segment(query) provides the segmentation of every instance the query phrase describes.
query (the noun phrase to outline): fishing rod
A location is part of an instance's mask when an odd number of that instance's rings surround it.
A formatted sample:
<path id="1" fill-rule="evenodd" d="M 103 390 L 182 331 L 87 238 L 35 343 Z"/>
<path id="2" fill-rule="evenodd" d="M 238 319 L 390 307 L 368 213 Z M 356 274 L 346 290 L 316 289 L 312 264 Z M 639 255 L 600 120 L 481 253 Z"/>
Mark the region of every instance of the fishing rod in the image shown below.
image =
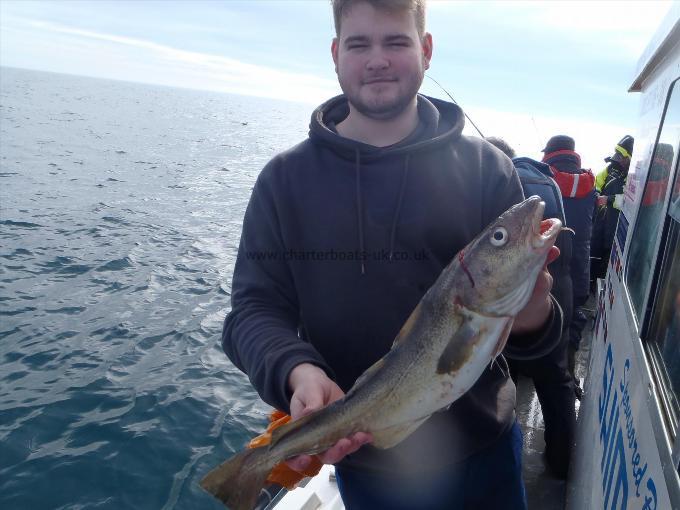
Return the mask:
<path id="1" fill-rule="evenodd" d="M 443 92 L 450 98 L 453 103 L 459 106 L 458 104 L 449 92 L 435 79 L 428 75 L 426 75 L 429 79 L 433 81 L 436 85 L 440 87 Z M 482 138 L 486 138 L 481 131 L 463 109 L 463 112 L 465 116 L 480 135 Z"/>
<path id="2" fill-rule="evenodd" d="M 534 116 L 531 117 L 533 123 L 534 129 L 535 129 L 538 140 L 539 146 L 545 146 L 545 144 L 544 139 L 539 130 L 536 122 Z"/>

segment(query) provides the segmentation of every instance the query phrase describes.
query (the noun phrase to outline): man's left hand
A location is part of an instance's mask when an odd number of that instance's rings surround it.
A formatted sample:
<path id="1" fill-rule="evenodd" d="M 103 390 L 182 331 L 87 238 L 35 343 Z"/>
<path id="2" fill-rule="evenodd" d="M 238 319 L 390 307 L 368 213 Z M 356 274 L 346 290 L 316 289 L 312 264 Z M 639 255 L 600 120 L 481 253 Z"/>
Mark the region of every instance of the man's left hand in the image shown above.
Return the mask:
<path id="1" fill-rule="evenodd" d="M 554 261 L 559 256 L 560 252 L 558 248 L 553 245 L 549 252 L 542 270 L 539 274 L 531 296 L 526 306 L 519 312 L 515 318 L 511 332 L 513 334 L 525 334 L 532 333 L 540 329 L 546 322 L 550 316 L 552 306 L 550 296 L 553 280 L 547 269 L 547 265 Z"/>

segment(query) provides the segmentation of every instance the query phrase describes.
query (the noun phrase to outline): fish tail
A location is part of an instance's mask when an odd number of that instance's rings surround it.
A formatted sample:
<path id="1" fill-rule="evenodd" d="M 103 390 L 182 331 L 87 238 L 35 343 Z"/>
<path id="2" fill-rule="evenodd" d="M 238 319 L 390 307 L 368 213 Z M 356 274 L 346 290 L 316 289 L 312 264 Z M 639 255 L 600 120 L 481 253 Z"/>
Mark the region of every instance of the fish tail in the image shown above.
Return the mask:
<path id="1" fill-rule="evenodd" d="M 203 489 L 209 492 L 224 503 L 232 510 L 253 510 L 261 490 L 265 484 L 268 476 L 274 466 L 268 461 L 268 448 L 255 448 L 245 450 L 226 461 L 203 478 L 200 484 Z"/>

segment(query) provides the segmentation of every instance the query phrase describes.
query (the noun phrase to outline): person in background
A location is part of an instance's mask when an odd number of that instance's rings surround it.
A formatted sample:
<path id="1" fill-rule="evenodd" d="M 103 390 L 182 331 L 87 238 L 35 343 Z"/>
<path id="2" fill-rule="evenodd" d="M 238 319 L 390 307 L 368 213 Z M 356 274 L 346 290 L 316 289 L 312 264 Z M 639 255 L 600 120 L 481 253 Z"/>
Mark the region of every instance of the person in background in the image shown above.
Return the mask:
<path id="1" fill-rule="evenodd" d="M 336 35 L 330 49 L 342 92 L 313 111 L 308 139 L 272 159 L 258 176 L 246 211 L 232 284 L 231 309 L 224 322 L 222 344 L 227 355 L 249 378 L 263 400 L 297 419 L 344 396 L 362 373 L 387 353 L 407 318 L 452 258 L 505 210 L 524 199 L 521 186 L 511 161 L 484 140 L 463 136 L 464 114 L 458 105 L 417 94 L 432 56 L 432 36 L 425 31 L 425 3 L 421 0 L 333 0 Z M 360 430 L 320 454 L 322 462 L 335 464 L 339 491 L 347 509 L 527 509 L 521 470 L 522 435 L 515 417 L 515 388 L 501 362 L 486 370 L 469 392 L 429 419 L 397 446 L 383 451 L 370 445 L 371 437 Z M 561 327 L 561 310 L 549 293 L 553 278 L 544 269 L 526 307 L 516 316 L 508 343 L 527 356 L 543 349 Z M 289 467 L 302 471 L 312 460 L 307 455 L 288 460 Z"/>
<path id="2" fill-rule="evenodd" d="M 615 147 L 614 154 L 604 159 L 609 164 L 596 176 L 595 187 L 599 195 L 597 199 L 597 208 L 595 215 L 591 240 L 591 280 L 593 284 L 596 279 L 605 277 L 620 210 L 623 200 L 623 191 L 628 173 L 634 144 L 634 138 L 626 134 Z"/>
<path id="3" fill-rule="evenodd" d="M 490 136 L 484 139 L 500 150 L 508 157 L 513 161 L 516 156 L 516 152 L 509 143 L 502 138 L 498 137 Z M 525 196 L 531 196 L 526 194 L 526 189 L 524 189 L 525 193 Z M 521 181 L 521 175 L 520 178 Z"/>
<path id="4" fill-rule="evenodd" d="M 593 215 L 597 193 L 595 189 L 595 177 L 591 171 L 582 168 L 580 155 L 575 151 L 575 139 L 565 135 L 557 135 L 550 138 L 542 152 L 544 153 L 542 161 L 548 165 L 562 195 L 567 226 L 574 231 L 570 269 L 572 279 L 573 297 L 572 319 L 568 327 L 570 342 L 568 352 L 570 370 L 575 379 L 577 396 L 580 398 L 582 391 L 575 377 L 575 356 L 580 344 L 582 332 L 588 319 L 582 308 L 588 300 L 590 287 L 590 242 L 592 231 Z"/>
<path id="5" fill-rule="evenodd" d="M 569 467 L 571 450 L 574 444 L 576 422 L 574 381 L 568 366 L 569 327 L 572 311 L 573 296 L 570 266 L 573 234 L 565 229 L 557 238 L 556 245 L 560 250 L 560 257 L 547 266 L 553 278 L 552 292 L 561 308 L 564 319 L 562 330 L 555 335 L 552 348 L 536 359 L 523 359 L 520 352 L 515 359 L 513 349 L 506 350 L 505 354 L 508 359 L 511 375 L 516 385 L 519 373 L 533 380 L 542 411 L 545 427 L 544 437 L 546 445 L 545 456 L 548 466 L 553 474 L 560 479 L 566 479 Z M 486 140 L 498 148 L 511 159 L 517 171 L 525 196 L 539 195 L 545 203 L 544 218 L 556 217 L 565 223 L 565 217 L 561 194 L 548 165 L 527 157 L 515 157 L 515 152 L 507 142 L 497 137 L 487 137 Z"/>

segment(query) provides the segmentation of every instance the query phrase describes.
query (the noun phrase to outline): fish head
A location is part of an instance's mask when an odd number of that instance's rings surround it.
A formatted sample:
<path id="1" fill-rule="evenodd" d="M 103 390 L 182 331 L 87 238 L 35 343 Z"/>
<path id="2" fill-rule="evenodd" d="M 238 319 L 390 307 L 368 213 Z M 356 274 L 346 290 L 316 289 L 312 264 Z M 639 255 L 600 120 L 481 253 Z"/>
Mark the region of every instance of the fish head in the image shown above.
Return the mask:
<path id="1" fill-rule="evenodd" d="M 562 228 L 561 220 L 554 218 L 543 220 L 545 205 L 539 196 L 532 196 L 509 209 L 493 222 L 457 255 L 458 266 L 455 272 L 452 291 L 459 303 L 469 309 L 488 316 L 515 316 L 527 303 L 533 291 L 537 278 L 545 263 L 548 254 Z"/>

